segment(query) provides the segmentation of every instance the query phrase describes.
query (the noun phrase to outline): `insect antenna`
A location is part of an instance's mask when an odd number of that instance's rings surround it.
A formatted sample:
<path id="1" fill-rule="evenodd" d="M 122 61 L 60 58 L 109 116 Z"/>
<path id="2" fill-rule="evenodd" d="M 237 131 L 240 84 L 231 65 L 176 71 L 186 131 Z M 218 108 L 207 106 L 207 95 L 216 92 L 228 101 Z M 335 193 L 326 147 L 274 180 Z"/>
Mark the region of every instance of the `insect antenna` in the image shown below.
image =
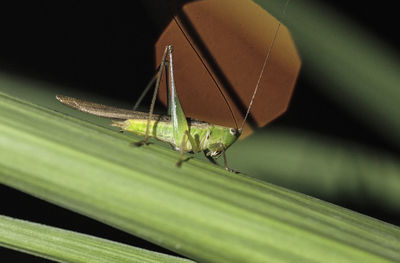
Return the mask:
<path id="1" fill-rule="evenodd" d="M 276 41 L 282 23 L 279 20 L 279 22 L 270 46 L 267 53 L 260 73 L 258 78 L 257 83 L 255 88 L 251 99 L 244 118 L 240 128 L 239 131 L 241 132 L 245 124 L 248 117 L 249 117 L 250 111 L 254 102 L 259 86 L 268 62 L 270 58 L 272 51 L 274 45 Z M 291 0 L 287 0 L 283 10 L 282 13 L 282 19 L 284 19 L 286 12 L 287 7 L 290 1 Z"/>

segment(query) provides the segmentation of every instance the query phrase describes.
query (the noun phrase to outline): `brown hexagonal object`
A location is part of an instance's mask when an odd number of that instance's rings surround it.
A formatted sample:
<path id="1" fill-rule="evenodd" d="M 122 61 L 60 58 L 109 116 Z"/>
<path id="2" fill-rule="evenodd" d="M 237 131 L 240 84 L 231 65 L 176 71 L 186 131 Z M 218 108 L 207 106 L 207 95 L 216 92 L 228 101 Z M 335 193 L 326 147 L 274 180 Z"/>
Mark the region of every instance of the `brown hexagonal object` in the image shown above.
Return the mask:
<path id="1" fill-rule="evenodd" d="M 257 83 L 265 59 L 279 25 L 279 21 L 252 1 L 238 0 L 205 0 L 189 2 L 179 8 L 176 14 L 157 41 L 155 48 L 156 52 L 156 64 L 159 65 L 165 46 L 174 45 L 174 60 L 175 80 L 179 97 L 186 116 L 200 120 L 229 127 L 240 127 Z M 286 26 L 280 25 L 277 37 L 271 50 L 271 54 L 261 78 L 261 82 L 253 105 L 250 112 L 250 121 L 259 126 L 263 126 L 286 111 L 300 68 L 301 62 L 294 43 Z M 159 97 L 163 103 L 167 103 L 165 81 L 162 81 L 163 85 L 160 90 Z M 244 134 L 249 134 L 250 130 L 247 124 L 244 130 Z"/>

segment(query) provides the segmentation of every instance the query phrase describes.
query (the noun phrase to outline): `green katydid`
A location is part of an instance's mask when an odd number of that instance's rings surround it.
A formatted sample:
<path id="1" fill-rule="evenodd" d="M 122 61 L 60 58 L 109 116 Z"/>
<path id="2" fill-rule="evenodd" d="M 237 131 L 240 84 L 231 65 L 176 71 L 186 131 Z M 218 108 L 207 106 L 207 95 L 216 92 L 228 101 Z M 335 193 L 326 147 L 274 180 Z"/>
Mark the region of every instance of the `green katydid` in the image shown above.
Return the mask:
<path id="1" fill-rule="evenodd" d="M 147 144 L 148 138 L 152 137 L 158 140 L 166 142 L 172 145 L 174 149 L 180 151 L 180 156 L 176 166 L 182 165 L 183 155 L 184 152 L 190 152 L 197 153 L 203 151 L 208 159 L 212 161 L 222 155 L 224 159 L 225 170 L 232 171 L 227 164 L 226 151 L 240 136 L 244 125 L 248 116 L 259 86 L 261 78 L 268 61 L 281 24 L 279 24 L 266 56 L 259 78 L 242 124 L 240 128 L 236 128 L 220 126 L 197 120 L 191 119 L 186 117 L 180 103 L 176 89 L 174 80 L 173 57 L 173 47 L 169 44 L 165 49 L 161 64 L 158 71 L 143 93 L 145 93 L 156 80 L 155 89 L 149 113 L 146 113 L 133 110 L 127 110 L 108 106 L 69 97 L 57 95 L 56 97 L 61 103 L 87 113 L 103 117 L 114 119 L 112 126 L 117 126 L 123 131 L 128 131 L 145 137 L 143 140 L 134 144 L 138 145 Z M 171 116 L 153 114 L 154 105 L 163 72 L 166 67 L 168 68 L 168 81 L 167 86 L 169 91 L 168 104 L 168 111 Z"/>

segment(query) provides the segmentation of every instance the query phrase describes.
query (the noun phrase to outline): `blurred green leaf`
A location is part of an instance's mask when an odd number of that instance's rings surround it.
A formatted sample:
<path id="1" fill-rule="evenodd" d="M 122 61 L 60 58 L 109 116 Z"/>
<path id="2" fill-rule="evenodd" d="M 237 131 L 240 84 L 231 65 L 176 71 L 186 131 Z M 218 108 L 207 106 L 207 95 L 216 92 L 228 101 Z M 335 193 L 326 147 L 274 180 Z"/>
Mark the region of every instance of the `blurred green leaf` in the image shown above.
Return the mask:
<path id="1" fill-rule="evenodd" d="M 149 251 L 115 242 L 78 233 L 16 219 L 0 215 L 0 245 L 13 249 L 59 262 L 73 263 L 74 262 L 105 262 L 109 263 L 112 262 L 125 263 L 123 262 L 138 263 L 189 263 L 194 261 L 188 260 Z"/>
<path id="2" fill-rule="evenodd" d="M 341 140 L 297 130 L 272 127 L 266 132 L 258 132 L 242 141 L 237 142 L 228 153 L 228 157 L 233 167 L 258 178 L 269 182 L 305 193 L 312 193 L 327 200 L 336 200 L 343 201 L 348 200 L 353 204 L 364 206 L 371 202 L 378 204 L 389 211 L 400 213 L 400 201 L 398 193 L 400 192 L 400 163 L 399 158 L 384 152 L 370 149 L 348 141 Z M 251 158 L 243 158 L 243 156 L 251 156 Z"/>
<path id="3" fill-rule="evenodd" d="M 283 18 L 283 11 L 286 0 L 254 0 L 276 17 L 281 18 L 291 31 L 303 61 L 302 73 L 308 75 L 313 81 L 320 84 L 316 87 L 335 100 L 338 104 L 342 105 L 352 114 L 400 146 L 400 109 L 399 105 L 400 97 L 400 61 L 398 53 L 378 39 L 371 35 L 344 16 L 336 12 L 325 3 L 311 0 L 295 1 L 290 2 Z"/>

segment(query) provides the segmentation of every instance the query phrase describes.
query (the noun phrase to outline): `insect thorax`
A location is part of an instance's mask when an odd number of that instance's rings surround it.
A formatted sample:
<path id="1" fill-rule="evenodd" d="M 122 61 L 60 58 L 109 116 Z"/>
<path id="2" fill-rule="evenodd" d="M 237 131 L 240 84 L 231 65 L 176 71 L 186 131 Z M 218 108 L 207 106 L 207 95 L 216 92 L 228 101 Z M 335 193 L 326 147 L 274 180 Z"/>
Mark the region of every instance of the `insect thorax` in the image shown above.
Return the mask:
<path id="1" fill-rule="evenodd" d="M 211 129 L 210 135 L 205 146 L 206 155 L 214 157 L 219 157 L 219 155 L 233 144 L 240 136 L 240 131 L 236 129 L 220 126 L 214 125 Z"/>

